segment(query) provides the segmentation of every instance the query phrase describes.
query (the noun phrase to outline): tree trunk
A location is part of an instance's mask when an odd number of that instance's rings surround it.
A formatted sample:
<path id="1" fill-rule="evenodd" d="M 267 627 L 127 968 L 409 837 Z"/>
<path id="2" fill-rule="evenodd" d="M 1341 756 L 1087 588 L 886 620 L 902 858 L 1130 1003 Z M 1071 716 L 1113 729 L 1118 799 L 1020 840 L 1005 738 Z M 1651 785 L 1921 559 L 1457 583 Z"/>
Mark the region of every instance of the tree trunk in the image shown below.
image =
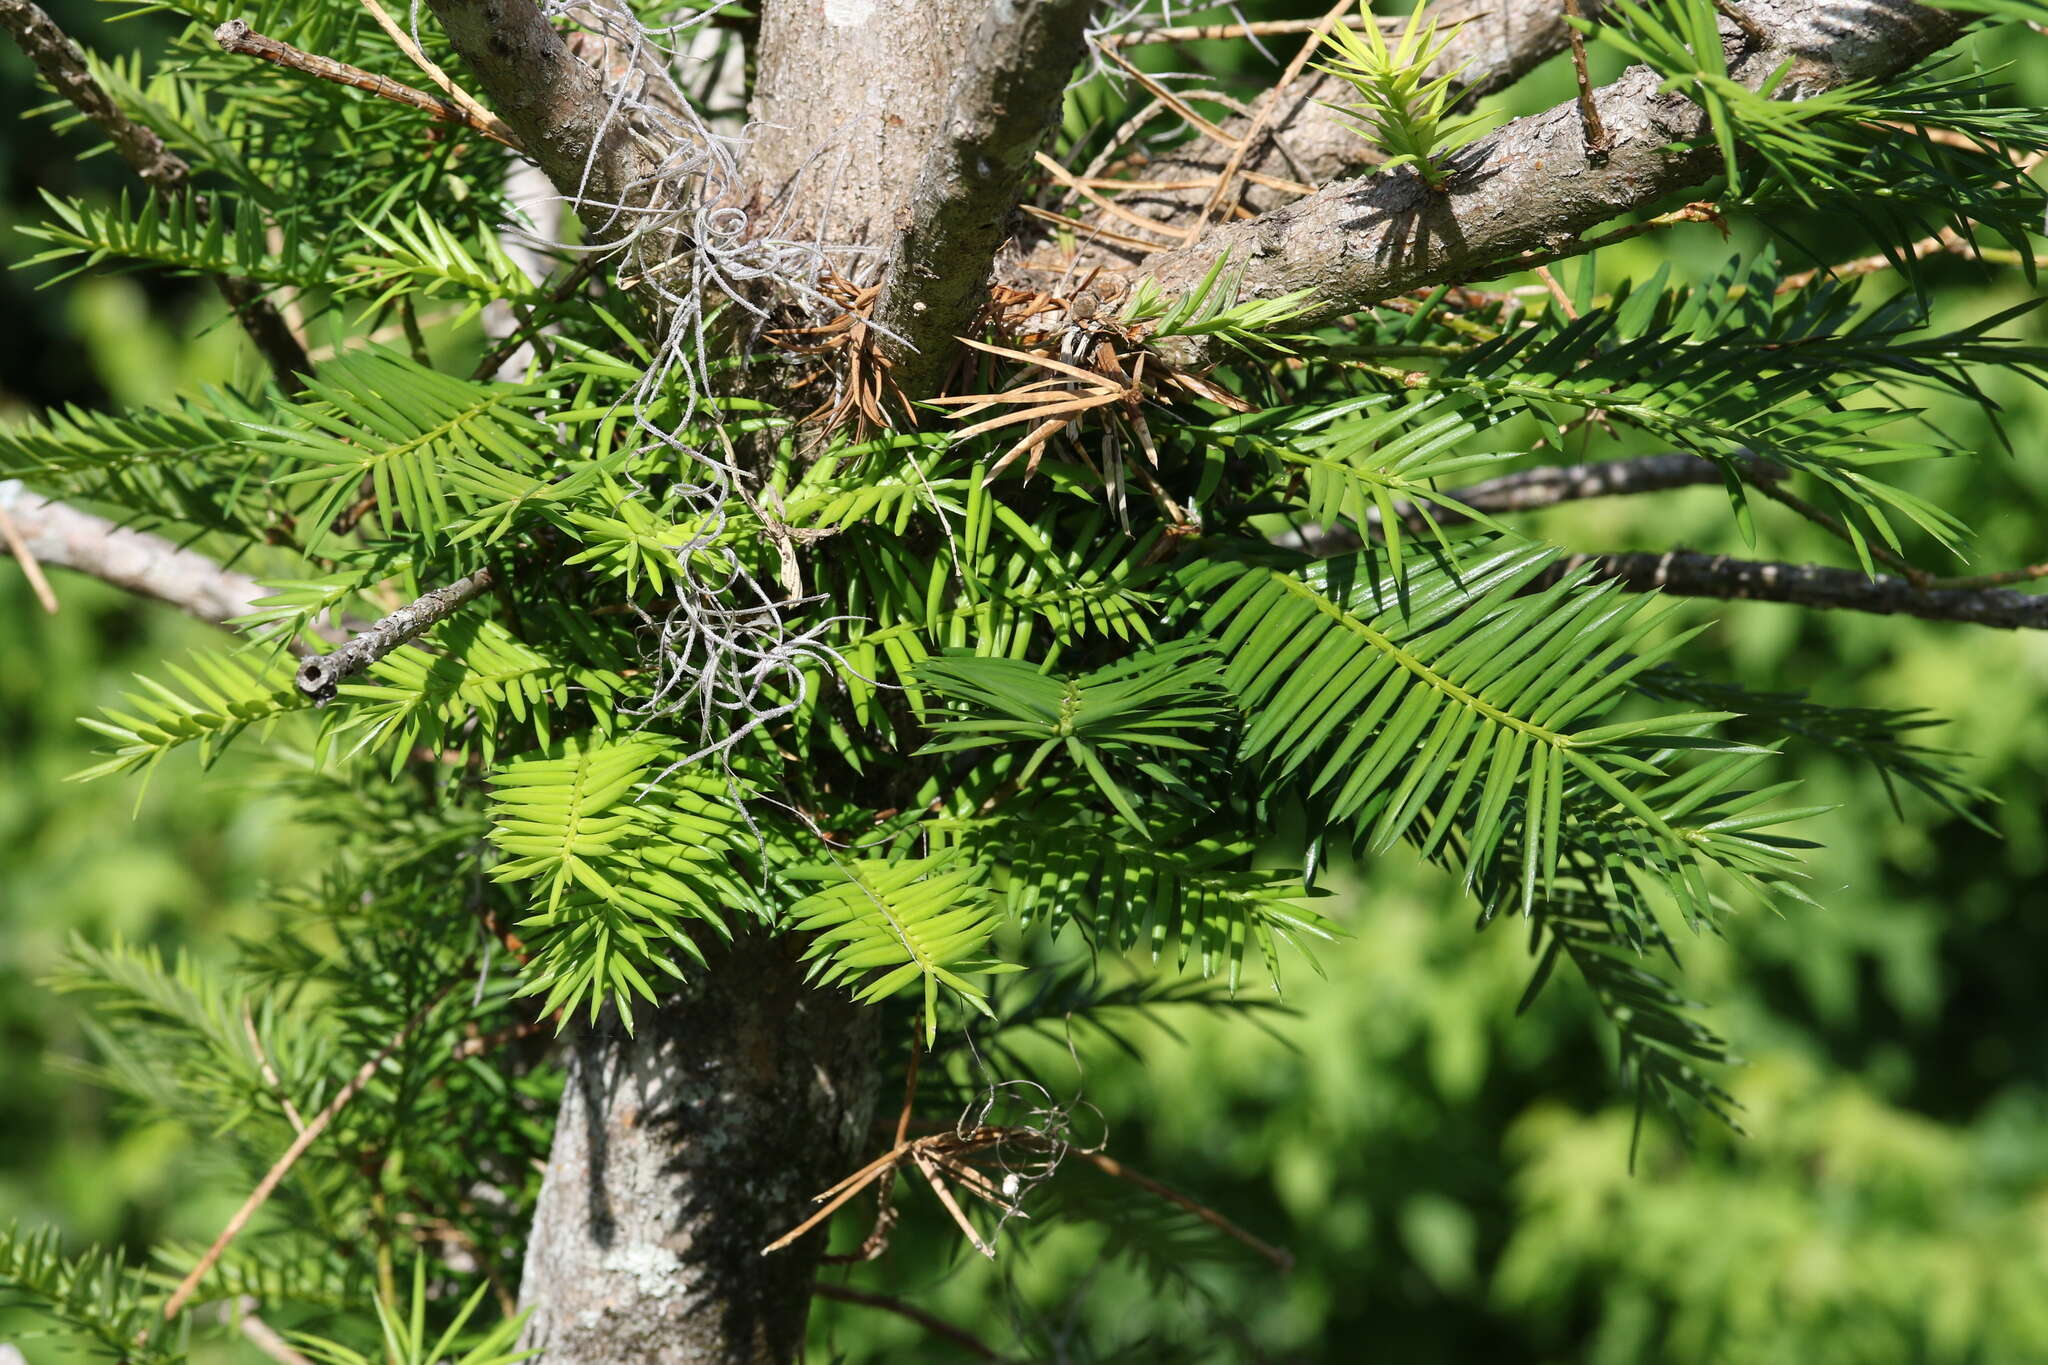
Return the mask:
<path id="1" fill-rule="evenodd" d="M 874 1010 L 854 1005 L 843 992 L 808 988 L 793 942 L 756 933 L 714 953 L 685 990 L 636 1021 L 637 1035 L 627 1036 L 612 1015 L 575 1037 L 553 1146 L 530 1237 L 521 1291 L 522 1307 L 533 1310 L 522 1344 L 540 1349 L 543 1365 L 636 1365 L 640 1362 L 778 1363 L 793 1360 L 800 1349 L 823 1231 L 766 1258 L 760 1249 L 808 1216 L 812 1197 L 850 1171 L 868 1133 L 876 1087 Z"/>
<path id="2" fill-rule="evenodd" d="M 763 7 L 757 79 L 751 109 L 758 124 L 745 166 L 765 194 L 779 195 L 796 207 L 794 221 L 821 233 L 826 244 L 877 245 L 888 242 L 946 108 L 947 98 L 986 0 L 809 0 Z"/>

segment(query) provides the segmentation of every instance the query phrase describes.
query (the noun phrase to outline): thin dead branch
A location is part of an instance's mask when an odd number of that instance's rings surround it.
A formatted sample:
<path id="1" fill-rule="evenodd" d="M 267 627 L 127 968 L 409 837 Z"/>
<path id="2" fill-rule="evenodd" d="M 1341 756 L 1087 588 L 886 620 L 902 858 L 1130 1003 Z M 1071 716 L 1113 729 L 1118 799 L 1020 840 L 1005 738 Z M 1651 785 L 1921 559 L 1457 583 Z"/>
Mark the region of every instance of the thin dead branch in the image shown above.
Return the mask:
<path id="1" fill-rule="evenodd" d="M 59 604 L 37 559 L 5 505 L 0 503 L 0 543 L 15 557 L 40 604 L 47 614 L 55 615 L 59 609 Z"/>
<path id="2" fill-rule="evenodd" d="M 456 105 L 471 117 L 473 127 L 495 129 L 488 134 L 511 148 L 516 146 L 516 139 L 505 125 L 450 78 L 440 66 L 427 57 L 407 31 L 395 21 L 377 0 L 362 0 L 363 5 L 381 29 L 418 69 Z"/>
<path id="3" fill-rule="evenodd" d="M 1412 175 L 1378 176 L 1358 184 L 1342 183 L 1249 222 L 1217 226 L 1197 244 L 1155 256 L 1138 272 L 1171 298 L 1191 291 L 1225 253 L 1240 270 L 1238 298 L 1268 298 L 1311 289 L 1314 302 L 1305 322 L 1323 321 L 1418 287 L 1544 264 L 1589 250 L 1600 240 L 1584 236 L 1601 223 L 1707 180 L 1720 168 L 1702 110 L 1665 98 L 1656 72 L 1635 67 L 1596 94 L 1612 146 L 1595 158 L 1585 146 L 1575 101 L 1512 122 L 1457 154 L 1448 194 L 1431 193 Z M 1788 9 L 1772 30 L 1773 46 L 1742 58 L 1733 72 L 1754 87 L 1797 55 L 1800 76 L 1777 87 L 1782 96 L 1808 95 L 1855 80 L 1884 77 L 1946 46 L 1961 31 L 1959 16 L 1913 5 L 1872 5 L 1838 13 L 1833 7 Z M 1192 341 L 1173 355 L 1181 363 L 1204 360 L 1212 346 Z"/>
<path id="4" fill-rule="evenodd" d="M 1217 177 L 1214 189 L 1193 219 L 1192 229 L 1200 230 L 1228 200 L 1247 155 L 1265 134 L 1281 105 L 1283 89 L 1297 78 L 1331 30 L 1354 4 L 1354 0 L 1340 0 L 1314 27 L 1275 87 L 1266 92 L 1258 102 L 1249 127 L 1244 130 Z"/>
<path id="5" fill-rule="evenodd" d="M 504 124 L 471 101 L 465 103 L 431 94 L 386 77 L 254 32 L 244 20 L 235 19 L 219 25 L 214 32 L 215 41 L 226 52 L 255 58 L 297 73 L 355 88 L 383 99 L 423 112 L 435 121 L 465 127 L 516 151 L 522 150 L 518 140 Z"/>
<path id="6" fill-rule="evenodd" d="M 1113 1177 L 1128 1182 L 1164 1201 L 1181 1208 L 1255 1252 L 1283 1273 L 1291 1271 L 1294 1265 L 1293 1253 L 1262 1240 L 1216 1211 L 1156 1180 L 1124 1165 L 1105 1153 L 1076 1149 L 1073 1154 Z"/>
<path id="7" fill-rule="evenodd" d="M 1602 152 L 1608 147 L 1608 135 L 1598 113 L 1593 88 L 1590 80 L 1583 36 L 1575 22 L 1568 26 L 1568 37 L 1578 89 L 1579 107 L 1586 150 L 1593 155 Z M 1581 21 L 1585 18 L 1580 0 L 1563 0 L 1565 14 L 1570 21 Z"/>
<path id="8" fill-rule="evenodd" d="M 978 1359 L 994 1361 L 1003 1359 L 995 1350 L 969 1332 L 899 1298 L 826 1281 L 819 1281 L 812 1286 L 813 1292 L 820 1297 L 890 1312 L 917 1324 L 929 1333 L 954 1344 Z"/>
<path id="9" fill-rule="evenodd" d="M 2048 629 L 2048 594 L 2030 594 L 2003 587 L 1919 586 L 1904 579 L 1816 565 L 1753 561 L 1676 549 L 1669 552 L 1629 552 L 1576 555 L 1562 562 L 1554 573 L 1589 565 L 1597 577 L 1614 579 L 1630 590 L 1733 600 L 1767 601 L 1817 608 L 1914 617 L 2006 629 Z M 2026 578 L 2038 576 L 2031 570 L 2021 571 Z"/>
<path id="10" fill-rule="evenodd" d="M 412 640 L 493 586 L 493 572 L 485 567 L 442 588 L 427 593 L 390 614 L 327 654 L 308 657 L 298 670 L 295 681 L 299 691 L 320 706 L 333 699 L 341 682 Z"/>
<path id="11" fill-rule="evenodd" d="M 166 1302 L 162 1314 L 166 1321 L 176 1318 L 218 1260 L 301 1157 L 447 994 L 457 982 L 452 980 L 441 987 L 336 1093 L 271 1167 Z"/>

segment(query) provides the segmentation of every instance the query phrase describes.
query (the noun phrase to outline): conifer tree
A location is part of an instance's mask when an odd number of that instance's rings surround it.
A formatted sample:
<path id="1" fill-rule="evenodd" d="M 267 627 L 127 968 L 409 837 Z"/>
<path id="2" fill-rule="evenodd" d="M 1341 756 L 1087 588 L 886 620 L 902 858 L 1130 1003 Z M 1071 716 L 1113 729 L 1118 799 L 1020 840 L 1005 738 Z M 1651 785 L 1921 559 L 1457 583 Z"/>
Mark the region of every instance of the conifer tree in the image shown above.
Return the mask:
<path id="1" fill-rule="evenodd" d="M 999 1256 L 1015 1213 L 1091 1214 L 1061 1191 L 1074 1167 L 1119 1171 L 1057 1102 L 1019 1104 L 1018 1032 L 1176 1002 L 1242 1010 L 1332 932 L 1325 867 L 1415 858 L 1448 868 L 1478 924 L 1529 937 L 1533 978 L 1599 1001 L 1641 1116 L 1734 1121 L 1719 1039 L 1677 990 L 1678 950 L 1734 906 L 1807 906 L 1800 800 L 1775 770 L 1781 746 L 1833 747 L 1959 811 L 1976 797 L 1917 736 L 1931 718 L 1746 690 L 1716 675 L 1689 598 L 1739 598 L 2012 628 L 2048 627 L 2025 570 L 1940 576 L 1969 540 L 1964 515 L 1909 492 L 1913 461 L 1970 456 L 1914 422 L 1916 390 L 1991 402 L 1992 375 L 2042 380 L 2048 355 L 2005 334 L 2013 314 L 1937 327 L 1920 283 L 1927 258 L 1960 253 L 2031 276 L 2048 118 L 1952 50 L 1973 27 L 2048 18 L 2036 3 L 1506 0 L 1249 24 L 1231 8 L 1029 0 L 429 0 L 408 15 L 371 0 L 156 0 L 183 28 L 141 62 L 93 57 L 26 0 L 0 0 L 20 50 L 137 175 L 117 203 L 51 198 L 33 259 L 67 273 L 133 267 L 209 278 L 248 337 L 247 364 L 159 411 L 52 411 L 0 431 L 11 553 L 115 580 L 226 626 L 218 648 L 162 667 L 99 717 L 100 781 L 182 781 L 230 745 L 264 750 L 333 855 L 277 895 L 277 931 L 220 972 L 116 944 L 80 943 L 62 980 L 98 1017 L 103 1081 L 148 1110 L 217 1134 L 249 1197 L 210 1247 L 164 1246 L 142 1267 L 22 1227 L 0 1237 L 0 1283 L 114 1359 L 169 1362 L 248 1311 L 287 1357 L 328 1362 L 794 1360 L 824 1255 L 883 1256 L 899 1210 Z M 1838 566 L 1550 544 L 1518 518 L 1535 507 L 1707 483 L 1767 556 L 1772 504 L 1839 536 Z M 1152 57 L 1203 37 L 1269 44 L 1284 73 L 1236 100 Z M 1579 97 L 1523 118 L 1483 119 L 1478 101 L 1569 52 Z M 1726 260 L 1711 271 L 1595 272 L 1599 248 L 1666 238 Z M 1731 223 L 1773 235 L 1761 250 L 1723 248 Z M 1111 1218 L 1161 1199 L 1141 1178 Z M 1626 65 L 1596 87 L 1587 49 Z M 1143 963 L 1137 987 L 1095 967 Z"/>

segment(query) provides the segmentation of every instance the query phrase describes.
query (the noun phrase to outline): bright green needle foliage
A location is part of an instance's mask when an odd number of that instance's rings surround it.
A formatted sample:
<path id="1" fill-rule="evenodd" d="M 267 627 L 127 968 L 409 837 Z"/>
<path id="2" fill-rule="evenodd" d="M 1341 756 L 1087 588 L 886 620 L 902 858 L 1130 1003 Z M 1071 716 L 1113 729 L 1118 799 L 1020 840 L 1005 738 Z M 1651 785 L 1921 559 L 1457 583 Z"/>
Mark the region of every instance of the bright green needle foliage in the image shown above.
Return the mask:
<path id="1" fill-rule="evenodd" d="M 627 995 L 654 1000 L 650 975 L 682 976 L 674 951 L 702 961 L 703 951 L 688 931 L 692 921 L 729 936 L 726 912 L 752 899 L 736 873 L 746 861 L 736 830 L 741 817 L 725 797 L 724 783 L 706 774 L 663 774 L 664 745 L 644 739 L 613 742 L 571 739 L 500 767 L 493 775 L 491 841 L 507 856 L 492 872 L 494 881 L 534 883 L 531 913 L 519 923 L 540 938 L 541 947 L 530 968 L 526 993 L 545 993 L 548 1010 L 588 1007 L 593 1016 L 605 1001 Z"/>
<path id="2" fill-rule="evenodd" d="M 11 1299 L 32 1304 L 65 1327 L 68 1333 L 106 1356 L 140 1365 L 174 1365 L 186 1359 L 178 1331 L 164 1334 L 158 1298 L 141 1272 L 129 1267 L 119 1254 L 90 1249 L 74 1257 L 64 1256 L 56 1229 L 23 1232 L 10 1226 L 0 1230 L 0 1281 Z"/>
<path id="3" fill-rule="evenodd" d="M 1232 301 L 1236 292 L 1229 266 L 1229 252 L 1223 252 L 1194 289 L 1175 300 L 1165 299 L 1151 280 L 1140 279 L 1122 308 L 1120 316 L 1126 324 L 1146 324 L 1153 339 L 1177 336 L 1211 336 L 1240 351 L 1268 355 L 1296 355 L 1295 344 L 1308 339 L 1282 330 L 1302 316 L 1313 290 L 1302 290 L 1270 298 L 1255 298 Z"/>
<path id="4" fill-rule="evenodd" d="M 1316 67 L 1349 83 L 1359 97 L 1356 103 L 1330 106 L 1353 117 L 1362 133 L 1388 152 L 1385 168 L 1409 164 L 1432 190 L 1443 190 L 1450 176 L 1443 159 L 1477 137 L 1487 121 L 1485 115 L 1454 114 L 1456 69 L 1432 78 L 1428 72 L 1459 31 L 1456 26 L 1440 36 L 1435 18 L 1424 19 L 1426 7 L 1417 7 L 1395 45 L 1389 45 L 1367 3 L 1360 3 L 1360 13 L 1366 22 L 1357 30 L 1340 24 L 1323 37 L 1331 58 Z"/>
<path id="5" fill-rule="evenodd" d="M 944 985 L 959 999 L 993 1018 L 984 993 L 960 973 L 987 970 L 992 964 L 976 960 L 997 924 L 996 900 L 980 881 L 977 869 L 950 855 L 919 859 L 840 859 L 790 868 L 785 875 L 795 884 L 824 883 L 820 890 L 796 902 L 788 911 L 793 927 L 817 935 L 809 954 L 815 978 L 825 982 L 855 984 L 855 998 L 876 1002 L 912 984 L 922 988 L 926 1042 L 936 1039 L 939 986 Z"/>
<path id="6" fill-rule="evenodd" d="M 1926 66 L 1887 89 L 1860 82 L 1787 99 L 1781 94 L 1795 63 L 1789 58 L 1753 88 L 1731 73 L 1714 0 L 1623 0 L 1609 9 L 1602 23 L 1573 19 L 1575 26 L 1664 75 L 1663 89 L 1682 93 L 1706 111 L 1727 179 L 1729 197 L 1788 200 L 1811 210 L 1839 195 L 1858 194 L 1879 225 L 1881 246 L 1898 260 L 1929 219 L 1972 233 L 1979 224 L 2006 238 L 2032 268 L 2027 220 L 2015 212 L 2015 194 L 2030 202 L 2033 194 L 2016 186 L 2010 151 L 2036 151 L 2048 145 L 2048 120 L 2039 108 L 1995 104 L 1996 87 L 1976 74 L 1959 76 Z"/>
<path id="7" fill-rule="evenodd" d="M 951 753 L 1010 744 L 1034 746 L 1013 780 L 1028 783 L 1050 756 L 1062 752 L 1085 773 L 1124 821 L 1142 837 L 1148 830 L 1128 791 L 1111 772 L 1113 764 L 1128 763 L 1169 790 L 1186 787 L 1159 759 L 1214 749 L 1208 732 L 1231 716 L 1216 663 L 1203 645 L 1183 643 L 1142 651 L 1119 663 L 1078 678 L 1048 677 L 1032 666 L 1012 659 L 947 658 L 922 664 L 916 676 L 939 696 L 965 704 L 961 712 L 926 711 L 921 722 L 937 736 L 922 752 Z M 1170 752 L 1148 757 L 1148 749 Z"/>

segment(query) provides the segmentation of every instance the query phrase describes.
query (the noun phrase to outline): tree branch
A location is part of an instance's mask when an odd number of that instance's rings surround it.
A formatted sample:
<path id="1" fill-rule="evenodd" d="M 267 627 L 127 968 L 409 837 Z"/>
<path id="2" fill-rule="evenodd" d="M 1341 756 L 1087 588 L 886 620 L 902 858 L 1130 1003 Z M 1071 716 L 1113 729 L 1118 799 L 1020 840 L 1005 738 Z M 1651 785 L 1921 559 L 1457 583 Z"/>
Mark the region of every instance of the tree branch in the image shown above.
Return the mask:
<path id="1" fill-rule="evenodd" d="M 0 505 L 35 560 L 95 577 L 127 590 L 174 605 L 211 624 L 221 625 L 250 611 L 253 603 L 268 592 L 254 579 L 158 535 L 122 527 L 108 519 L 35 494 L 17 480 L 0 480 Z"/>
<path id="2" fill-rule="evenodd" d="M 330 653 L 307 658 L 297 672 L 295 680 L 298 690 L 321 706 L 334 698 L 339 683 L 407 643 L 491 587 L 495 578 L 487 567 L 426 594 L 386 616 Z"/>
<path id="3" fill-rule="evenodd" d="M 1679 95 L 1660 93 L 1657 73 L 1637 66 L 1596 94 L 1609 144 L 1600 154 L 1586 149 L 1577 99 L 1513 122 L 1455 155 L 1448 192 L 1432 192 L 1409 170 L 1333 186 L 1246 222 L 1218 227 L 1190 246 L 1153 256 L 1141 271 L 1170 298 L 1193 288 L 1224 252 L 1238 271 L 1239 297 L 1272 297 L 1303 289 L 1312 292 L 1312 321 L 1330 318 L 1417 287 L 1502 273 L 1583 251 L 1582 233 L 1709 178 L 1720 166 L 1702 109 Z M 1789 62 L 1780 96 L 1803 98 L 1854 80 L 1889 76 L 1946 45 L 1961 31 L 1961 18 L 1902 0 L 1810 5 L 1781 0 L 1752 0 L 1746 10 L 1774 44 L 1736 60 L 1732 73 L 1752 87 Z"/>
<path id="4" fill-rule="evenodd" d="M 129 119 L 88 70 L 82 51 L 39 6 L 24 0 L 0 0 L 0 20 L 51 87 L 106 133 L 125 162 L 145 181 L 167 195 L 183 190 L 189 174 L 188 164 L 168 150 L 154 131 Z"/>
<path id="5" fill-rule="evenodd" d="M 768 0 L 761 4 L 755 78 L 748 107 L 754 126 L 743 166 L 762 198 L 787 214 L 791 229 L 835 246 L 886 244 L 946 116 L 946 102 L 978 24 L 991 9 L 991 0 L 861 0 L 827 5 L 814 0 Z M 865 271 L 856 271 L 855 284 L 875 283 Z"/>
<path id="6" fill-rule="evenodd" d="M 1562 573 L 1583 565 L 1636 591 L 1661 591 L 1683 596 L 1778 602 L 1818 608 L 1901 615 L 2009 629 L 2048 629 L 2048 594 L 2031 594 L 2004 588 L 1928 588 L 1889 576 L 1867 577 L 1859 571 L 1809 565 L 1752 561 L 1694 552 L 1674 551 L 1665 553 L 1635 552 L 1574 556 L 1562 562 L 1552 573 Z"/>
<path id="7" fill-rule="evenodd" d="M 1721 464 L 1692 454 L 1675 452 L 1563 466 L 1545 466 L 1516 472 L 1445 491 L 1471 513 L 1437 504 L 1397 503 L 1394 510 L 1405 532 L 1427 534 L 1432 521 L 1439 528 L 1468 523 L 1477 514 L 1529 512 L 1571 501 L 1663 491 L 1674 488 L 1722 483 L 1725 476 Z M 1320 555 L 1342 553 L 1361 546 L 1360 532 L 1349 526 L 1308 527 L 1276 538 L 1274 543 Z M 1739 456 L 1744 480 L 1758 485 L 1783 478 L 1785 471 L 1764 461 Z M 1376 507 L 1367 511 L 1364 530 L 1375 533 L 1383 520 Z"/>
<path id="8" fill-rule="evenodd" d="M 1675 488 L 1725 482 L 1723 466 L 1712 460 L 1683 452 L 1675 452 L 1562 466 L 1548 466 L 1520 471 L 1452 490 L 1450 495 L 1476 512 L 1489 514 L 1532 511 L 1569 501 L 1661 491 Z M 1783 469 L 1760 460 L 1740 458 L 1744 480 L 1759 483 L 1784 477 Z M 1472 519 L 1450 509 L 1429 509 L 1439 525 L 1458 524 Z M 1422 513 L 1410 503 L 1395 508 L 1406 524 L 1422 525 Z"/>
<path id="9" fill-rule="evenodd" d="M 307 76 L 343 84 L 419 111 L 436 121 L 465 127 L 516 151 L 521 150 L 511 130 L 493 116 L 458 101 L 424 92 L 380 74 L 299 49 L 293 45 L 254 32 L 246 22 L 236 18 L 217 27 L 213 37 L 226 53 L 249 56 Z"/>
<path id="10" fill-rule="evenodd" d="M 929 395 L 952 362 L 955 335 L 967 330 L 985 298 L 983 287 L 1021 192 L 1031 159 L 1059 111 L 1065 85 L 1081 56 L 1083 29 L 1095 0 L 995 0 L 977 28 L 951 89 L 948 107 L 913 184 L 874 316 L 898 387 L 913 400 Z"/>
<path id="11" fill-rule="evenodd" d="M 160 195 L 169 198 L 188 192 L 189 165 L 166 147 L 157 133 L 127 117 L 91 73 L 82 50 L 36 5 L 25 0 L 0 0 L 0 20 L 52 88 L 106 133 L 125 162 Z M 304 346 L 255 282 L 236 276 L 215 276 L 216 287 L 267 363 L 279 385 L 290 392 L 299 388 L 298 376 L 313 372 Z"/>
<path id="12" fill-rule="evenodd" d="M 1247 180 L 1240 202 L 1260 212 L 1293 199 L 1294 193 L 1250 176 L 1321 186 L 1376 163 L 1382 154 L 1339 111 L 1320 101 L 1342 104 L 1353 95 L 1348 86 L 1333 76 L 1315 72 L 1282 85 L 1263 106 L 1270 109 L 1264 128 L 1254 132 L 1255 115 L 1224 122 L 1220 130 L 1233 139 L 1245 139 L 1239 175 Z M 1431 6 L 1444 34 L 1457 31 L 1431 72 L 1436 76 L 1456 72 L 1468 100 L 1506 88 L 1567 46 L 1569 32 L 1559 0 L 1451 0 Z M 1175 225 L 1201 209 L 1213 191 L 1210 186 L 1232 155 L 1231 149 L 1200 139 L 1147 165 L 1130 190 L 1117 196 L 1122 208 Z M 1142 253 L 1103 240 L 1091 241 L 1083 262 L 1135 260 Z M 1145 38 L 1144 29 L 1105 36 L 1120 47 Z M 1582 0 L 1584 13 L 1597 17 L 1603 0 Z M 1303 21 L 1287 31 L 1304 31 L 1316 21 Z M 1170 232 L 1161 232 L 1159 240 L 1179 243 Z M 1200 188 L 1170 188 L 1194 181 Z"/>
<path id="13" fill-rule="evenodd" d="M 375 1055 L 366 1061 L 295 1138 L 260 1181 L 192 1269 L 183 1278 L 162 1309 L 165 1321 L 174 1320 L 227 1248 L 297 1162 L 355 1096 L 451 990 L 459 978 L 442 985 Z"/>
<path id="14" fill-rule="evenodd" d="M 429 0 L 430 6 L 494 110 L 561 193 L 573 200 L 584 223 L 601 243 L 615 241 L 637 225 L 633 214 L 616 209 L 644 207 L 653 182 L 653 164 L 634 138 L 628 112 L 613 109 L 600 74 L 574 54 L 532 0 Z"/>

